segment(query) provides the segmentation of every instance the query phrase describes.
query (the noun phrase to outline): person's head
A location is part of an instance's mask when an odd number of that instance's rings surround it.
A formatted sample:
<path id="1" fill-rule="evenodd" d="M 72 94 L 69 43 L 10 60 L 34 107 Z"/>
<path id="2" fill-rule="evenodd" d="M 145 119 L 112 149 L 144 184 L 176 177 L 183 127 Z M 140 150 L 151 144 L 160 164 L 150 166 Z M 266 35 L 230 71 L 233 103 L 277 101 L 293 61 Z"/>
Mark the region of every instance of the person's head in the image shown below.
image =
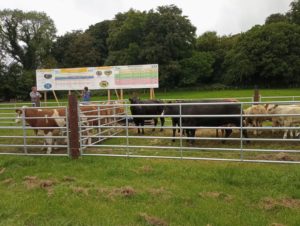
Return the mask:
<path id="1" fill-rule="evenodd" d="M 38 91 L 37 90 L 37 87 L 35 86 L 34 86 L 30 89 L 34 92 Z"/>
<path id="2" fill-rule="evenodd" d="M 84 91 L 88 91 L 88 87 L 84 87 Z"/>

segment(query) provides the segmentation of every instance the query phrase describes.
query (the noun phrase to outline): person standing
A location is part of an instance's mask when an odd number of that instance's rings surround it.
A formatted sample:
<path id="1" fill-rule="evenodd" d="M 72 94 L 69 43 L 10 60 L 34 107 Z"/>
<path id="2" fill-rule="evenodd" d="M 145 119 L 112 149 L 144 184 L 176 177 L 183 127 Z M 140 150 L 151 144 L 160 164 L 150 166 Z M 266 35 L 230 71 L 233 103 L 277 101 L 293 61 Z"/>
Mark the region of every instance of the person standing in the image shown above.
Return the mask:
<path id="1" fill-rule="evenodd" d="M 91 94 L 91 93 L 88 88 L 89 87 L 84 87 L 84 89 L 82 93 L 83 102 L 87 102 L 86 103 L 90 102 Z"/>
<path id="2" fill-rule="evenodd" d="M 34 107 L 40 107 L 40 98 L 43 96 L 37 91 L 37 87 L 35 86 L 33 86 L 31 90 L 33 90 L 30 93 L 31 100 L 33 108 Z"/>

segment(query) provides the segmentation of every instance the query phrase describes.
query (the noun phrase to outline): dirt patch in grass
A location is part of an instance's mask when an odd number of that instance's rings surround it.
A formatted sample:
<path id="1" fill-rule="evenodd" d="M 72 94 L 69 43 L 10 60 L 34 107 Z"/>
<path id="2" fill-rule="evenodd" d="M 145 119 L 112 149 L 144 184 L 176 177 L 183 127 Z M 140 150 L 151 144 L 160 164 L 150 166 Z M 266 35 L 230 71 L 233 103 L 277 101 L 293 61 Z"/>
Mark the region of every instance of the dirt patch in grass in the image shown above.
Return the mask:
<path id="1" fill-rule="evenodd" d="M 26 187 L 26 188 L 30 190 L 33 189 L 40 188 L 46 191 L 47 191 L 48 196 L 52 196 L 54 193 L 53 186 L 57 184 L 57 182 L 56 180 L 46 179 L 47 180 L 42 180 L 35 176 L 26 176 L 22 179 L 24 180 L 23 183 Z"/>
<path id="2" fill-rule="evenodd" d="M 168 223 L 164 220 L 154 216 L 149 215 L 145 213 L 139 213 L 139 217 L 145 221 L 150 225 L 157 226 L 168 226 Z"/>
<path id="3" fill-rule="evenodd" d="M 2 181 L 1 180 L 1 184 L 8 185 L 13 183 L 14 182 L 13 178 L 9 178 L 7 179 L 6 179 Z"/>
<path id="4" fill-rule="evenodd" d="M 295 209 L 300 209 L 300 199 L 285 198 L 279 199 L 267 198 L 263 198 L 260 203 L 260 207 L 264 209 L 269 210 L 273 209 L 277 207 L 281 207 Z"/>
<path id="5" fill-rule="evenodd" d="M 6 169 L 7 168 L 0 168 L 0 175 L 4 173 Z"/>
<path id="6" fill-rule="evenodd" d="M 96 189 L 97 192 L 101 194 L 105 194 L 106 197 L 112 200 L 114 200 L 115 197 L 133 197 L 137 192 L 130 186 L 124 186 L 126 187 L 116 188 L 100 188 Z"/>
<path id="7" fill-rule="evenodd" d="M 199 193 L 199 196 L 203 198 L 207 198 L 205 197 L 219 199 L 227 201 L 231 201 L 233 200 L 233 196 L 222 192 L 217 192 L 213 191 L 215 192 L 203 192 Z"/>
<path id="8" fill-rule="evenodd" d="M 84 195 L 88 196 L 89 189 L 88 188 L 78 187 L 73 187 L 72 190 L 74 193 L 79 194 L 84 194 Z"/>
<path id="9" fill-rule="evenodd" d="M 286 225 L 279 223 L 273 223 L 269 226 L 286 226 Z"/>
<path id="10" fill-rule="evenodd" d="M 136 173 L 141 174 L 145 174 L 153 172 L 153 168 L 152 167 L 148 165 L 144 165 L 144 166 L 138 168 L 133 171 Z"/>
<path id="11" fill-rule="evenodd" d="M 148 189 L 148 192 L 152 195 L 157 196 L 162 195 L 170 192 L 167 191 L 162 187 L 159 188 L 154 188 Z"/>
<path id="12" fill-rule="evenodd" d="M 136 193 L 136 192 L 133 188 L 129 186 L 124 186 L 126 187 L 117 188 L 113 189 L 108 195 L 110 197 L 120 196 L 127 197 L 131 197 L 135 195 Z"/>
<path id="13" fill-rule="evenodd" d="M 76 181 L 76 178 L 75 177 L 65 176 L 64 176 L 62 180 L 64 182 L 72 182 Z"/>
<path id="14" fill-rule="evenodd" d="M 299 157 L 297 156 L 286 153 L 281 152 L 277 154 L 265 154 L 257 155 L 255 158 L 255 159 L 266 160 L 284 161 L 300 161 L 300 155 Z"/>

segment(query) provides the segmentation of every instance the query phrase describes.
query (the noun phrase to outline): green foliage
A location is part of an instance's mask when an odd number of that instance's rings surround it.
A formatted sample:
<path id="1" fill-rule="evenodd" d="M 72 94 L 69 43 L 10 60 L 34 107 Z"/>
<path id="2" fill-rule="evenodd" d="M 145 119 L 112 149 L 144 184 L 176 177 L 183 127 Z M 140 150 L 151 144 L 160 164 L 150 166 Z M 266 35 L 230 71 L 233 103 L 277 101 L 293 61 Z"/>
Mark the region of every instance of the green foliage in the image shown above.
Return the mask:
<path id="1" fill-rule="evenodd" d="M 182 86 L 188 86 L 196 84 L 206 84 L 211 82 L 212 80 L 214 58 L 211 53 L 203 52 L 195 52 L 191 58 L 186 58 L 181 61 L 180 61 L 182 73 L 181 82 Z"/>
<path id="2" fill-rule="evenodd" d="M 236 46 L 227 53 L 224 65 L 226 72 L 224 78 L 227 84 L 231 84 L 245 86 L 253 85 L 257 84 L 263 86 L 273 87 L 280 86 L 287 86 L 299 84 L 299 79 L 300 45 L 300 28 L 298 25 L 280 22 L 281 23 L 273 23 L 262 26 L 256 26 L 241 36 Z"/>
<path id="3" fill-rule="evenodd" d="M 300 0 L 295 0 L 289 5 L 291 6 L 291 10 L 287 13 L 287 15 L 290 19 L 292 23 L 296 23 L 296 24 L 300 25 Z"/>
<path id="4" fill-rule="evenodd" d="M 109 50 L 109 54 L 105 65 L 135 64 L 156 63 L 160 64 L 160 81 L 163 87 L 168 84 L 174 76 L 170 74 L 173 72 L 174 66 L 176 64 L 175 68 L 178 68 L 178 63 L 174 63 L 174 62 L 191 56 L 194 47 L 195 39 L 195 28 L 185 16 L 182 16 L 182 11 L 174 5 L 158 7 L 157 11 L 151 10 L 148 12 L 143 12 L 131 10 L 125 13 L 120 13 L 116 15 L 115 19 L 111 24 L 107 41 Z M 177 71 L 180 69 L 174 69 Z"/>
<path id="5" fill-rule="evenodd" d="M 265 24 L 268 24 L 282 22 L 287 22 L 288 20 L 287 16 L 279 13 L 275 13 L 277 14 L 272 14 L 268 17 L 267 18 L 265 22 Z"/>
<path id="6" fill-rule="evenodd" d="M 58 63 L 57 67 L 70 67 L 91 66 L 99 66 L 100 59 L 101 57 L 99 53 L 94 45 L 95 41 L 94 37 L 88 33 L 84 33 L 81 31 L 75 31 L 65 34 L 64 36 L 58 37 L 56 42 L 53 48 L 53 54 L 55 58 Z"/>
<path id="7" fill-rule="evenodd" d="M 25 70 L 33 70 L 39 67 L 42 67 L 45 59 L 49 56 L 51 46 L 55 36 L 56 30 L 53 21 L 45 13 L 35 12 L 36 11 L 25 12 L 18 10 L 0 10 L 0 41 L 1 48 L 9 58 L 14 59 L 14 61 L 22 65 Z"/>
<path id="8" fill-rule="evenodd" d="M 93 46 L 95 49 L 95 50 L 99 55 L 99 60 L 97 59 L 98 63 L 97 61 L 98 66 L 99 66 L 103 65 L 108 55 L 108 47 L 106 42 L 109 34 L 109 29 L 112 21 L 106 20 L 93 25 L 91 25 L 85 32 L 91 36 L 92 38 L 93 36 L 93 42 L 94 40 Z"/>

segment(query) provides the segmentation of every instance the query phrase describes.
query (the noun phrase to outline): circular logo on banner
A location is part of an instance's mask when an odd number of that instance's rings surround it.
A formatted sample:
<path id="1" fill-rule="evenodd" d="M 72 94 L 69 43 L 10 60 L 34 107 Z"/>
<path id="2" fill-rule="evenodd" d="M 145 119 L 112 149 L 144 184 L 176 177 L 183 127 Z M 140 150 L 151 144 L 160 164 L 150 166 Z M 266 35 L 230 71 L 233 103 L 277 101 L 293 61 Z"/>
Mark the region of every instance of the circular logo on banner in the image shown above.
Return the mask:
<path id="1" fill-rule="evenodd" d="M 108 70 L 110 71 L 106 71 L 103 73 L 107 76 L 110 76 L 112 73 L 112 71 Z"/>
<path id="2" fill-rule="evenodd" d="M 44 78 L 47 79 L 51 79 L 52 78 L 52 74 L 44 74 Z"/>
<path id="3" fill-rule="evenodd" d="M 47 89 L 51 89 L 52 87 L 53 86 L 49 83 L 45 83 L 47 84 L 44 84 L 44 88 Z"/>
<path id="4" fill-rule="evenodd" d="M 108 87 L 109 83 L 106 81 L 102 81 L 99 83 L 100 87 L 104 88 Z"/>
<path id="5" fill-rule="evenodd" d="M 96 75 L 99 76 L 103 75 L 102 74 L 102 71 L 96 71 Z"/>

